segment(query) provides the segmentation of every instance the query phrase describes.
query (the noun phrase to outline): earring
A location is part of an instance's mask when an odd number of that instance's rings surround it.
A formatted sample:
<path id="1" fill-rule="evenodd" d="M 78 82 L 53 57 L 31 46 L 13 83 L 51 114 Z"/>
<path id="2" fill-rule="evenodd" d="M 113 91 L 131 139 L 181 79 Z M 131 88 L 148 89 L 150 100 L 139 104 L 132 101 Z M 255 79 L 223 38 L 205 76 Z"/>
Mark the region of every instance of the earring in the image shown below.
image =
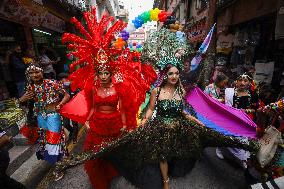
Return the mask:
<path id="1" fill-rule="evenodd" d="M 168 78 L 166 74 L 163 79 L 166 80 Z"/>

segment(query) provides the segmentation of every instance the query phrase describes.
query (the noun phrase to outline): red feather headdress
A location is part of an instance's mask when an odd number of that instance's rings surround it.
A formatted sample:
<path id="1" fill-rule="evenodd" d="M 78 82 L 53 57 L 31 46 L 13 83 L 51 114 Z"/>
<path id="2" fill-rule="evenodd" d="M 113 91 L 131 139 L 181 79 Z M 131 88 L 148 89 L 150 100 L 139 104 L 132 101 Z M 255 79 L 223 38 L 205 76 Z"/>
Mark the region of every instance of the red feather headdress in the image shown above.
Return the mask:
<path id="1" fill-rule="evenodd" d="M 71 51 L 71 53 L 77 60 L 70 65 L 70 72 L 74 71 L 77 66 L 82 67 L 89 67 L 89 71 L 90 69 L 94 70 L 100 67 L 105 67 L 115 69 L 117 56 L 121 54 L 122 50 L 114 47 L 111 47 L 111 43 L 114 38 L 115 34 L 120 32 L 126 27 L 126 23 L 120 20 L 116 21 L 110 28 L 108 28 L 109 24 L 114 21 L 114 18 L 105 14 L 101 18 L 100 22 L 97 21 L 96 16 L 96 8 L 92 8 L 91 12 L 84 12 L 83 16 L 86 23 L 86 29 L 74 16 L 71 21 L 79 31 L 83 35 L 79 36 L 69 33 L 64 33 L 62 37 L 62 43 L 67 44 L 67 48 Z"/>
<path id="2" fill-rule="evenodd" d="M 81 37 L 74 34 L 65 33 L 62 38 L 62 42 L 66 44 L 71 53 L 77 60 L 70 65 L 70 71 L 75 71 L 68 77 L 72 81 L 71 86 L 71 90 L 81 89 L 80 93 L 61 109 L 61 114 L 71 119 L 84 123 L 88 111 L 90 107 L 87 105 L 92 98 L 90 90 L 100 86 L 99 81 L 97 78 L 97 70 L 106 68 L 112 72 L 112 81 L 122 101 L 122 105 L 126 111 L 127 125 L 130 127 L 136 127 L 136 115 L 141 104 L 145 98 L 146 91 L 149 90 L 150 86 L 156 79 L 156 74 L 152 66 L 145 64 L 141 64 L 140 57 L 140 53 L 132 52 L 128 49 L 118 49 L 112 46 L 111 42 L 115 39 L 115 35 L 121 32 L 126 25 L 123 21 L 119 20 L 115 22 L 112 26 L 108 27 L 109 25 L 115 19 L 106 15 L 102 16 L 100 23 L 96 20 L 96 9 L 92 8 L 91 12 L 86 12 L 83 14 L 86 25 L 86 29 L 76 18 L 72 18 L 71 21 L 81 33 Z M 80 107 L 86 107 L 85 109 L 78 111 L 73 108 L 80 104 Z"/>

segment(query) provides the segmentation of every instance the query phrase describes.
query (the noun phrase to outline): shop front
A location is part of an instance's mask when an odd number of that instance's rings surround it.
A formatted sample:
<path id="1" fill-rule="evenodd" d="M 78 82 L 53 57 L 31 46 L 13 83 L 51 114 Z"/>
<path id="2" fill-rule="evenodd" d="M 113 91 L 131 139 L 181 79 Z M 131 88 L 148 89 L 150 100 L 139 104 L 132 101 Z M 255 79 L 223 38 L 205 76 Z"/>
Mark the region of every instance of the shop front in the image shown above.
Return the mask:
<path id="1" fill-rule="evenodd" d="M 229 69 L 225 72 L 234 79 L 238 75 L 248 71 L 255 70 L 254 78 L 256 82 L 260 84 L 261 86 L 266 85 L 268 88 L 275 89 L 275 93 L 279 92 L 279 86 L 281 79 L 281 74 L 283 70 L 283 62 L 284 58 L 283 49 L 281 49 L 280 40 L 277 40 L 275 35 L 276 29 L 277 15 L 278 5 L 277 0 L 267 1 L 259 1 L 257 2 L 249 0 L 247 1 L 241 0 L 224 10 L 218 12 L 217 23 L 217 46 L 216 50 L 217 54 L 217 66 L 222 64 Z"/>
<path id="2" fill-rule="evenodd" d="M 13 120 L 17 121 L 20 116 L 22 119 L 22 112 L 12 114 L 13 110 L 16 110 L 15 104 L 11 97 L 15 97 L 17 90 L 13 92 L 14 91 L 8 88 L 13 85 L 14 82 L 11 78 L 9 61 L 9 51 L 13 50 L 14 46 L 18 43 L 22 48 L 23 55 L 27 49 L 31 49 L 36 52 L 36 56 L 38 56 L 38 50 L 39 46 L 46 46 L 56 52 L 55 57 L 65 57 L 65 48 L 61 44 L 61 38 L 62 34 L 65 30 L 67 20 L 51 13 L 50 11 L 50 7 L 46 7 L 41 1 L 19 0 L 2 0 L 0 3 L 0 73 L 0 108 L 1 112 L 0 117 L 0 126 L 10 128 L 16 122 L 8 123 L 7 120 Z M 63 68 L 63 63 L 59 62 L 58 66 L 59 73 Z M 65 17 L 70 17 L 69 15 Z"/>

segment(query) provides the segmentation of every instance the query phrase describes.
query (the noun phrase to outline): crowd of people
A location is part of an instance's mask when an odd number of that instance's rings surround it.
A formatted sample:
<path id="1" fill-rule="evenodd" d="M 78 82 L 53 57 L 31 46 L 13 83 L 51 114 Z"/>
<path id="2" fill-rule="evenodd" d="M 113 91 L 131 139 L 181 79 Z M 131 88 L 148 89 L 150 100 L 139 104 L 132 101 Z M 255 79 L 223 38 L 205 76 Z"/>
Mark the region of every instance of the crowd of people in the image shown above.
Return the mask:
<path id="1" fill-rule="evenodd" d="M 95 18 L 96 10 L 92 8 L 92 12 L 85 12 L 86 24 L 90 27 L 88 32 L 80 27 L 80 23 L 76 22 L 79 29 L 87 39 L 68 33 L 64 34 L 62 40 L 71 49 L 75 50 L 76 61 L 71 64 L 70 71 L 74 71 L 70 76 L 64 73 L 56 74 L 53 67 L 60 59 L 53 61 L 47 56 L 44 48 L 40 50 L 40 57 L 27 64 L 20 55 L 21 51 L 20 46 L 15 47 L 14 52 L 9 57 L 9 65 L 13 66 L 12 73 L 17 89 L 17 96 L 21 105 L 27 101 L 33 101 L 33 107 L 32 111 L 37 120 L 38 146 L 36 156 L 60 167 L 55 172 L 55 180 L 59 181 L 64 175 L 64 169 L 79 162 L 85 162 L 85 169 L 94 188 L 99 189 L 108 189 L 114 177 L 121 175 L 138 188 L 157 188 L 170 189 L 170 177 L 183 177 L 194 167 L 194 163 L 200 158 L 205 147 L 216 147 L 216 155 L 221 159 L 231 156 L 235 157 L 246 172 L 256 182 L 261 180 L 247 170 L 258 168 L 252 164 L 253 156 L 259 149 L 259 143 L 257 139 L 241 136 L 231 136 L 210 128 L 200 120 L 194 108 L 187 102 L 186 95 L 195 87 L 196 73 L 190 72 L 189 67 L 189 62 L 185 61 L 187 46 L 178 40 L 174 44 L 170 44 L 164 39 L 156 38 L 160 43 L 150 40 L 146 43 L 150 46 L 159 44 L 161 48 L 167 45 L 177 47 L 174 53 L 165 48 L 153 56 L 153 52 L 143 53 L 144 57 L 154 57 L 156 61 L 149 64 L 141 63 L 140 56 L 137 60 L 137 54 L 127 49 L 116 49 L 111 46 L 111 42 L 114 38 L 114 34 L 121 31 L 124 25 L 123 21 L 117 21 L 111 28 L 107 29 L 107 25 L 111 20 L 104 16 L 99 23 Z M 259 89 L 253 80 L 251 73 L 244 73 L 235 79 L 231 86 L 228 85 L 229 78 L 223 74 L 215 74 L 213 83 L 205 87 L 204 93 L 216 100 L 216 103 L 222 103 L 244 112 L 247 118 L 256 122 L 258 113 L 273 109 L 264 104 L 259 93 Z M 78 123 L 82 123 L 87 128 L 87 134 L 84 144 L 84 152 L 75 157 L 67 158 L 66 143 L 62 126 L 69 130 L 72 141 L 77 142 Z M 140 106 L 144 101 L 147 92 L 153 83 L 149 103 L 146 107 L 146 112 L 138 127 L 137 116 Z M 265 132 L 265 125 L 272 120 L 268 118 L 263 126 L 256 129 L 258 136 L 262 136 Z M 169 36 L 174 35 L 165 29 L 161 31 Z M 275 126 L 281 128 L 282 119 Z M 270 173 L 271 178 L 277 174 Z M 282 108 L 278 104 L 277 111 Z M 224 151 L 229 152 L 226 156 Z M 277 118 L 282 114 L 277 114 Z"/>

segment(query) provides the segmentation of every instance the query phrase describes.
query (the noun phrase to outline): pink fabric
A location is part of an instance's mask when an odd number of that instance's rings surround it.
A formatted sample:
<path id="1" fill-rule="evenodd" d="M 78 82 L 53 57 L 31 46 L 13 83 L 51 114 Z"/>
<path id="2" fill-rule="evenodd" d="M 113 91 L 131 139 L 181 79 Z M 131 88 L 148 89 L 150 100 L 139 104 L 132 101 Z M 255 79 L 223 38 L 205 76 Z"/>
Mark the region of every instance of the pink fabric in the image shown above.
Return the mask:
<path id="1" fill-rule="evenodd" d="M 214 124 L 211 124 L 226 130 L 236 135 L 245 137 L 256 138 L 256 124 L 248 117 L 246 113 L 241 110 L 228 106 L 217 101 L 207 95 L 200 89 L 196 87 L 191 91 L 189 93 L 186 98 L 188 103 L 191 104 L 197 113 L 200 114 L 208 120 Z"/>

